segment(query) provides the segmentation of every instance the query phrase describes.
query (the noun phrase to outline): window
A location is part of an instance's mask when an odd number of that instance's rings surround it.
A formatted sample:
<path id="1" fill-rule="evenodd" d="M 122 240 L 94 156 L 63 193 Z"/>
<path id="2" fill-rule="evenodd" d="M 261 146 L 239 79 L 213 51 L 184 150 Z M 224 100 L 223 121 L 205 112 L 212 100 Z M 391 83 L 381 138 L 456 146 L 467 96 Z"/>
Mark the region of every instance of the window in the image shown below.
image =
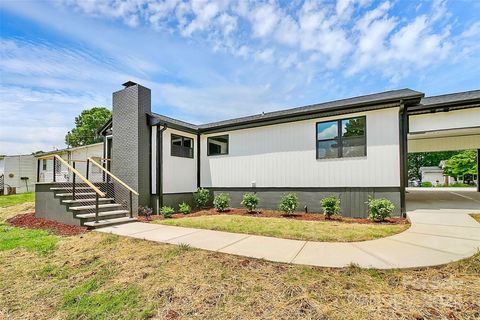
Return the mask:
<path id="1" fill-rule="evenodd" d="M 189 158 L 193 158 L 194 151 L 193 146 L 193 139 L 173 134 L 171 136 L 171 155 L 173 156 Z"/>
<path id="2" fill-rule="evenodd" d="M 217 155 L 224 155 L 228 154 L 229 135 L 222 135 L 222 136 L 210 137 L 207 139 L 208 149 L 208 156 Z"/>
<path id="3" fill-rule="evenodd" d="M 366 156 L 366 117 L 357 117 L 353 118 L 331 121 L 317 123 L 316 131 L 317 149 L 317 159 L 323 159 L 347 157 L 357 157 Z"/>
<path id="4" fill-rule="evenodd" d="M 43 159 L 42 162 L 42 170 L 45 171 L 47 170 L 47 159 Z"/>

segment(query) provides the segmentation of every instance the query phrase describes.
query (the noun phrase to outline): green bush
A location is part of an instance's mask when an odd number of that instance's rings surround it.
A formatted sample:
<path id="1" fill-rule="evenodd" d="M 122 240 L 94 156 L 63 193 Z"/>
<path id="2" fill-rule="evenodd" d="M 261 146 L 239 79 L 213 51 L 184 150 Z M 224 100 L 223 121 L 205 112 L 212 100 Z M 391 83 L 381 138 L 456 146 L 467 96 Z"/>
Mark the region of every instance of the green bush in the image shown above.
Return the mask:
<path id="1" fill-rule="evenodd" d="M 254 193 L 245 193 L 241 202 L 241 205 L 245 207 L 249 213 L 254 212 L 258 204 L 259 200 L 258 196 Z"/>
<path id="2" fill-rule="evenodd" d="M 433 187 L 433 184 L 429 181 L 423 181 L 420 186 L 423 187 Z"/>
<path id="3" fill-rule="evenodd" d="M 208 189 L 200 188 L 199 187 L 195 193 L 193 193 L 193 195 L 194 201 L 198 208 L 206 208 L 210 199 L 210 193 Z"/>
<path id="4" fill-rule="evenodd" d="M 384 221 L 386 217 L 390 217 L 395 208 L 394 204 L 389 200 L 384 198 L 377 199 L 371 198 L 370 198 L 367 203 L 369 208 L 369 218 L 374 221 Z"/>
<path id="5" fill-rule="evenodd" d="M 185 215 L 190 213 L 191 211 L 191 207 L 187 203 L 183 202 L 179 204 L 179 208 L 178 211 L 183 214 Z"/>
<path id="6" fill-rule="evenodd" d="M 215 196 L 213 203 L 214 206 L 218 212 L 222 212 L 226 210 L 230 205 L 230 198 L 228 194 L 224 193 L 219 193 L 219 194 Z"/>
<path id="7" fill-rule="evenodd" d="M 299 204 L 298 198 L 295 193 L 291 193 L 284 195 L 281 200 L 279 205 L 279 209 L 284 212 L 290 214 L 294 212 L 295 211 Z"/>
<path id="8" fill-rule="evenodd" d="M 171 207 L 167 206 L 163 206 L 160 210 L 160 212 L 164 217 L 165 218 L 171 218 L 174 212 L 174 209 Z"/>
<path id="9" fill-rule="evenodd" d="M 320 202 L 323 212 L 327 219 L 330 219 L 331 216 L 340 212 L 340 199 L 336 197 L 332 196 L 331 197 L 327 197 L 322 199 Z"/>

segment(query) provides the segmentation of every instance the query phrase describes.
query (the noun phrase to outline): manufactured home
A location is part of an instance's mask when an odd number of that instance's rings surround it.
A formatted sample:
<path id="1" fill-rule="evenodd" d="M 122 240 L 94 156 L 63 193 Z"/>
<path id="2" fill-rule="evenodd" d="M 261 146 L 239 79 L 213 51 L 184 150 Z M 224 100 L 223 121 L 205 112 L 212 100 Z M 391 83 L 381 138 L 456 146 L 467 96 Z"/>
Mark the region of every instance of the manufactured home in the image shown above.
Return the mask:
<path id="1" fill-rule="evenodd" d="M 277 208 L 280 198 L 287 192 L 296 192 L 303 210 L 321 212 L 319 200 L 332 194 L 341 198 L 343 216 L 364 217 L 367 212 L 366 202 L 369 197 L 390 199 L 395 205 L 397 214 L 405 213 L 405 189 L 407 181 L 407 153 L 467 149 L 480 149 L 480 90 L 425 98 L 424 93 L 408 89 L 396 90 L 205 124 L 193 124 L 152 112 L 150 89 L 130 81 L 125 83 L 123 89 L 113 93 L 112 118 L 100 131 L 104 138 L 103 152 L 105 173 L 138 193 L 138 197 L 130 197 L 128 211 L 134 215 L 138 205 L 152 207 L 156 213 L 163 204 L 176 207 L 181 201 L 191 202 L 193 192 L 200 187 L 209 189 L 213 193 L 228 192 L 232 199 L 232 206 L 240 206 L 241 197 L 244 192 L 256 192 L 260 199 L 259 208 Z"/>

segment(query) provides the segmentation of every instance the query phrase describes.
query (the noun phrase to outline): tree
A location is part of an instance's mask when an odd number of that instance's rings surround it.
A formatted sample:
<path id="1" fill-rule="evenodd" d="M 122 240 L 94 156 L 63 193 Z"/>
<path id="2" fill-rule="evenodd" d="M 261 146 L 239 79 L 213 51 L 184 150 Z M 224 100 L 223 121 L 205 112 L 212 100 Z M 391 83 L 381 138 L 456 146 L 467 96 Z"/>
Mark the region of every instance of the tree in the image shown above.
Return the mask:
<path id="1" fill-rule="evenodd" d="M 444 174 L 450 176 L 454 177 L 456 179 L 459 177 L 474 177 L 472 176 L 477 173 L 476 150 L 467 150 L 453 156 L 448 160 L 446 162 L 444 169 Z"/>
<path id="2" fill-rule="evenodd" d="M 75 123 L 76 127 L 69 132 L 65 137 L 66 144 L 75 147 L 96 143 L 102 141 L 102 137 L 98 135 L 98 132 L 105 124 L 111 117 L 111 111 L 103 107 L 94 107 L 87 110 L 82 111 L 80 115 L 75 118 Z"/>
<path id="3" fill-rule="evenodd" d="M 408 156 L 408 176 L 409 180 L 414 179 L 421 180 L 420 167 L 431 166 L 439 166 L 440 161 L 449 159 L 453 156 L 459 153 L 461 151 L 448 151 L 444 152 L 431 152 L 409 153 Z"/>

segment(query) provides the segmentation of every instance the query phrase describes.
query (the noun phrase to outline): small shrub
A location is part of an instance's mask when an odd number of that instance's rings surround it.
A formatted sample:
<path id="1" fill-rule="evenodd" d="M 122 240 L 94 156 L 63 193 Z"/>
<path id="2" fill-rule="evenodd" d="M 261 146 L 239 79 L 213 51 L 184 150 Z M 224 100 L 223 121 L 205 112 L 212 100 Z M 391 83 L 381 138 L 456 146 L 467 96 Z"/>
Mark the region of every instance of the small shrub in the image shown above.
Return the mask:
<path id="1" fill-rule="evenodd" d="M 422 182 L 421 182 L 420 186 L 423 187 L 433 187 L 433 184 L 429 181 L 424 181 Z"/>
<path id="2" fill-rule="evenodd" d="M 178 211 L 183 214 L 185 215 L 190 213 L 191 211 L 191 207 L 187 203 L 183 202 L 180 204 L 179 205 L 179 209 Z"/>
<path id="3" fill-rule="evenodd" d="M 258 204 L 259 200 L 258 196 L 254 193 L 245 193 L 241 202 L 241 205 L 245 207 L 249 213 L 253 212 L 256 208 Z"/>
<path id="4" fill-rule="evenodd" d="M 148 207 L 140 206 L 138 208 L 138 214 L 139 216 L 143 216 L 147 218 L 148 218 L 152 215 L 153 211 L 153 209 Z"/>
<path id="5" fill-rule="evenodd" d="M 384 221 L 386 217 L 390 217 L 395 207 L 394 205 L 390 200 L 383 198 L 378 199 L 370 198 L 367 203 L 369 208 L 369 217 L 371 220 L 379 222 L 380 221 Z"/>
<path id="6" fill-rule="evenodd" d="M 160 211 L 160 212 L 164 217 L 165 218 L 171 218 L 174 212 L 174 209 L 171 207 L 167 206 L 163 206 Z"/>
<path id="7" fill-rule="evenodd" d="M 224 193 L 219 193 L 219 194 L 215 196 L 213 204 L 216 209 L 218 212 L 222 212 L 226 210 L 230 205 L 230 198 L 228 194 Z"/>
<path id="8" fill-rule="evenodd" d="M 193 195 L 194 200 L 198 208 L 206 208 L 208 204 L 210 197 L 210 193 L 208 189 L 200 188 L 197 189 L 197 190 Z"/>
<path id="9" fill-rule="evenodd" d="M 290 214 L 294 212 L 298 206 L 299 204 L 298 198 L 295 193 L 290 193 L 283 196 L 280 202 L 279 207 L 280 210 L 288 214 Z"/>
<path id="10" fill-rule="evenodd" d="M 322 199 L 320 202 L 323 212 L 327 219 L 330 219 L 332 215 L 337 214 L 340 212 L 340 199 L 336 197 L 332 196 L 333 197 L 327 197 Z"/>

